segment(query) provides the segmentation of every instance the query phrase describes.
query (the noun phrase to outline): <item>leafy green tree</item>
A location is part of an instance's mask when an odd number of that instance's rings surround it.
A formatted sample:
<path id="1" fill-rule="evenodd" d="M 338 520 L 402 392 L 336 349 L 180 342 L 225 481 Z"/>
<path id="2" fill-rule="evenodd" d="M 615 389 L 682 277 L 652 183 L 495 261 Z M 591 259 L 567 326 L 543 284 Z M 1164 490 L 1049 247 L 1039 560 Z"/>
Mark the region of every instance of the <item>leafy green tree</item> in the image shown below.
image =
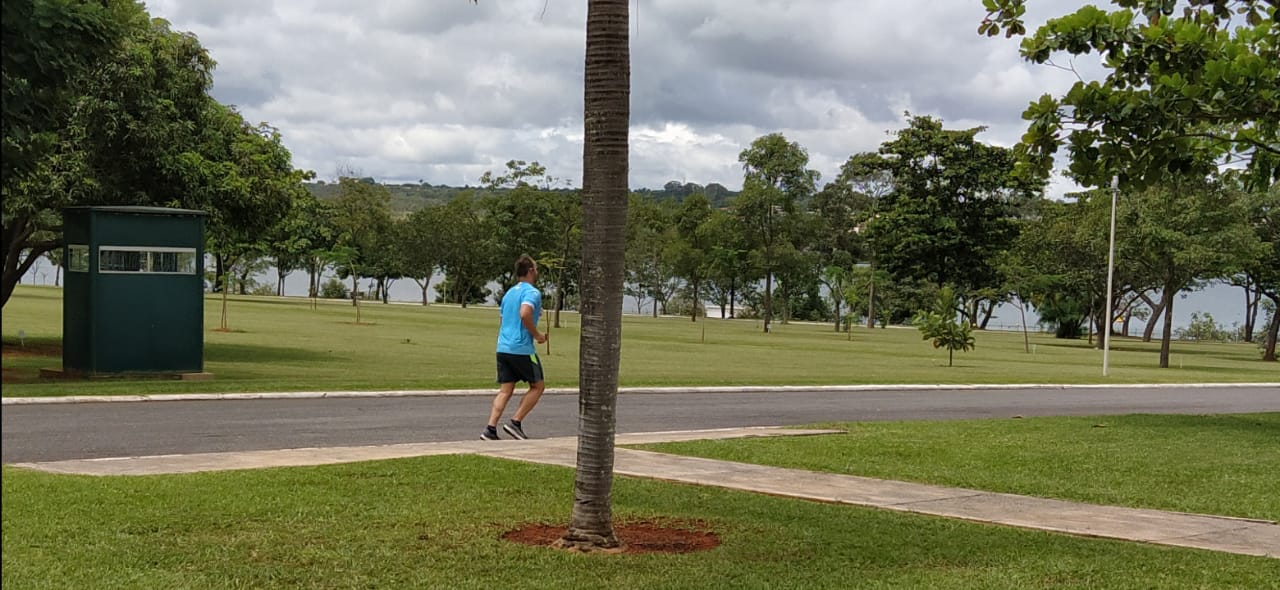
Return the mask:
<path id="1" fill-rule="evenodd" d="M 714 209 L 704 228 L 712 245 L 708 257 L 708 278 L 710 299 L 720 306 L 721 318 L 732 318 L 736 316 L 735 306 L 741 287 L 754 279 L 748 255 L 748 247 L 737 216 L 723 209 Z"/>
<path id="2" fill-rule="evenodd" d="M 577 191 L 552 193 L 549 197 L 551 202 L 550 215 L 545 231 L 554 238 L 552 249 L 543 253 L 544 258 L 557 260 L 557 264 L 550 277 L 555 293 L 553 324 L 555 328 L 561 328 L 561 311 L 567 306 L 567 297 L 578 290 L 578 278 L 581 273 L 582 247 L 582 218 L 581 195 Z"/>
<path id="3" fill-rule="evenodd" d="M 483 302 L 486 295 L 485 285 L 494 274 L 493 269 L 497 266 L 495 238 L 496 226 L 471 193 L 461 193 L 447 204 L 439 207 L 436 220 L 440 248 L 439 265 L 446 277 L 438 288 L 440 300 L 457 303 L 464 307 L 470 303 Z M 474 297 L 477 293 L 480 297 L 478 302 Z"/>
<path id="4" fill-rule="evenodd" d="M 791 242 L 796 214 L 812 197 L 819 174 L 807 168 L 809 159 L 807 151 L 797 143 L 788 141 L 780 132 L 759 137 L 738 155 L 744 171 L 743 191 L 733 204 L 751 251 L 751 257 L 765 279 L 765 286 L 762 315 L 764 332 L 770 332 L 773 313 L 773 280 L 779 264 L 778 256 L 781 250 Z"/>
<path id="5" fill-rule="evenodd" d="M 1187 327 L 1175 330 L 1175 334 L 1178 339 L 1208 342 L 1225 342 L 1231 339 L 1232 335 L 1220 324 L 1214 319 L 1211 313 L 1205 313 L 1193 312 Z"/>
<path id="6" fill-rule="evenodd" d="M 1280 182 L 1273 181 L 1255 170 L 1243 177 L 1227 176 L 1229 181 L 1246 195 L 1248 222 L 1257 240 L 1258 253 L 1244 264 L 1243 273 L 1254 286 L 1259 297 L 1269 300 L 1273 308 L 1280 308 Z M 1277 338 L 1280 334 L 1280 313 L 1270 315 L 1271 321 L 1265 324 L 1265 336 L 1262 341 L 1263 361 L 1276 361 Z"/>
<path id="7" fill-rule="evenodd" d="M 63 132 L 69 113 L 82 94 L 81 85 L 121 44 L 125 38 L 146 27 L 148 17 L 141 4 L 131 0 L 114 0 L 102 2 L 71 2 L 51 0 L 14 0 L 3 3 L 1 64 L 3 73 L 3 150 L 0 165 L 6 201 L 10 198 L 11 183 L 34 170 Z"/>
<path id="8" fill-rule="evenodd" d="M 637 299 L 640 306 L 645 299 L 653 300 L 653 316 L 657 317 L 660 309 L 674 292 L 677 282 L 669 259 L 663 255 L 667 243 L 674 239 L 674 228 L 672 222 L 675 213 L 670 203 L 654 201 L 638 194 L 630 194 L 629 199 L 629 213 L 626 221 L 625 280 L 624 285 L 625 293 Z"/>
<path id="9" fill-rule="evenodd" d="M 1238 192 L 1228 189 L 1219 181 L 1182 177 L 1156 184 L 1129 199 L 1122 214 L 1133 219 L 1128 225 L 1134 229 L 1125 239 L 1131 256 L 1137 264 L 1159 280 L 1164 316 L 1159 367 L 1168 368 L 1174 300 L 1177 293 L 1191 286 L 1197 279 L 1227 277 L 1256 257 L 1261 246 L 1247 221 L 1247 204 Z"/>
<path id="10" fill-rule="evenodd" d="M 837 190 L 841 203 L 834 216 L 829 212 L 821 212 L 825 207 L 820 206 L 820 214 L 838 231 L 846 224 L 852 224 L 845 231 L 849 249 L 855 260 L 865 261 L 869 268 L 865 281 L 867 289 L 866 308 L 867 329 L 873 328 L 877 314 L 875 308 L 878 299 L 875 292 L 876 284 L 888 284 L 888 276 L 878 270 L 881 266 L 875 248 L 866 231 L 871 221 L 877 217 L 883 198 L 896 190 L 892 173 L 882 165 L 882 157 L 877 153 L 862 153 L 853 155 L 841 166 L 841 170 L 835 181 L 828 185 L 828 189 Z M 847 235 L 851 228 L 853 236 Z M 845 187 L 838 190 L 832 187 Z M 855 243 L 858 250 L 852 249 Z"/>
<path id="11" fill-rule="evenodd" d="M 1275 0 L 1111 0 L 1113 11 L 1087 5 L 1068 15 L 1049 20 L 1020 45 L 1023 58 L 1036 64 L 1052 63 L 1057 55 L 1077 56 L 1098 53 L 1108 73 L 1102 80 L 1080 80 L 1061 98 L 1046 94 L 1031 104 L 1022 117 L 1030 122 L 1020 149 L 1043 171 L 1052 167 L 1054 154 L 1065 144 L 1069 147 L 1071 176 L 1086 186 L 1106 186 L 1115 174 L 1127 185 L 1139 189 L 1172 173 L 1204 175 L 1224 158 L 1250 160 L 1259 155 L 1270 155 L 1267 176 L 1280 178 L 1280 140 L 1276 132 L 1280 126 L 1280 30 Z M 1023 21 L 1026 0 L 982 0 L 988 14 L 977 30 L 984 35 L 1022 36 L 1026 33 Z"/>
<path id="12" fill-rule="evenodd" d="M 972 350 L 975 345 L 975 340 L 971 333 L 969 322 L 957 319 L 958 299 L 950 286 L 944 286 L 939 291 L 933 309 L 928 311 L 922 310 L 915 316 L 914 321 L 925 340 L 932 340 L 933 348 L 946 348 L 948 352 L 948 366 L 953 366 L 953 357 L 956 350 L 965 351 Z"/>
<path id="13" fill-rule="evenodd" d="M 284 279 L 291 271 L 299 269 L 306 270 L 309 276 L 308 297 L 317 297 L 325 264 L 324 253 L 335 245 L 335 237 L 328 210 L 310 191 L 304 189 L 293 193 L 288 213 L 277 224 L 270 229 L 267 238 L 267 254 L 273 259 L 277 272 L 277 295 L 283 295 Z"/>
<path id="14" fill-rule="evenodd" d="M 340 192 L 333 206 L 333 225 L 336 237 L 335 259 L 338 263 L 339 275 L 350 277 L 352 284 L 353 303 L 356 309 L 356 323 L 360 322 L 360 294 L 358 280 L 364 276 L 375 276 L 379 259 L 379 250 L 385 248 L 385 240 L 391 229 L 390 195 L 385 186 L 368 181 L 346 176 L 339 178 Z"/>
<path id="15" fill-rule="evenodd" d="M 200 199 L 212 162 L 202 151 L 198 135 L 210 117 L 217 124 L 219 116 L 209 108 L 212 61 L 193 36 L 172 32 L 164 20 L 149 20 L 136 4 L 109 3 L 104 13 L 72 15 L 77 10 L 42 1 L 34 4 L 20 2 L 5 5 L 5 11 L 23 12 L 31 4 L 33 22 L 5 22 L 6 34 L 10 25 L 20 30 L 17 38 L 5 37 L 6 50 L 16 44 L 16 54 L 5 53 L 5 163 L 3 231 L 4 267 L 0 293 L 6 303 L 18 279 L 40 255 L 61 244 L 61 208 L 72 205 L 176 205 L 199 210 L 216 205 Z M 52 57 L 49 47 L 63 47 L 61 40 L 41 45 L 59 27 L 77 28 L 88 27 L 72 34 L 69 50 L 75 50 L 75 39 L 109 51 L 106 55 Z M 30 84 L 58 82 L 38 75 L 27 79 L 29 63 L 11 64 L 10 59 L 35 59 L 56 70 L 58 62 L 68 68 L 60 73 L 49 70 L 54 77 L 66 75 L 69 87 L 33 88 Z M 99 25 L 122 30 L 123 36 L 98 37 Z M 40 107 L 23 106 L 24 101 L 47 97 L 56 102 Z M 17 151 L 12 168 L 7 157 Z"/>
<path id="16" fill-rule="evenodd" d="M 665 256 L 671 263 L 674 274 L 684 280 L 687 287 L 691 321 L 696 321 L 702 307 L 702 287 L 707 280 L 710 271 L 712 248 L 710 223 L 712 218 L 711 204 L 702 193 L 695 193 L 685 198 L 675 218 L 675 239 L 671 240 L 666 247 Z"/>
<path id="17" fill-rule="evenodd" d="M 1016 235 L 1015 212 L 1027 202 L 1038 198 L 1044 181 L 1016 173 L 1012 151 L 978 142 L 976 136 L 984 129 L 944 130 L 941 122 L 932 117 L 911 117 L 907 128 L 895 132 L 895 137 L 881 146 L 878 158 L 855 155 L 864 174 L 877 171 L 890 175 L 894 189 L 878 199 L 875 215 L 868 222 L 868 236 L 879 267 L 889 272 L 897 281 L 922 280 L 937 285 L 950 284 L 964 294 L 1001 283 L 997 267 L 1000 254 L 1010 247 Z"/>
<path id="18" fill-rule="evenodd" d="M 441 207 L 429 207 L 414 212 L 406 218 L 395 223 L 394 238 L 398 245 L 397 250 L 401 254 L 404 274 L 413 280 L 420 289 L 422 306 L 428 305 L 428 293 L 431 279 L 440 263 L 446 245 L 443 243 Z"/>
<path id="19" fill-rule="evenodd" d="M 495 228 L 496 260 L 514 262 L 521 254 L 536 255 L 560 250 L 560 235 L 549 227 L 560 212 L 561 206 L 556 194 L 551 190 L 556 182 L 537 161 L 530 163 L 514 160 L 506 163 L 507 171 L 501 175 L 487 170 L 481 177 L 481 182 L 490 192 L 481 201 Z M 494 267 L 497 282 L 505 289 L 516 282 L 512 265 L 504 263 Z"/>
<path id="20" fill-rule="evenodd" d="M 1078 339 L 1084 334 L 1084 327 L 1089 315 L 1089 308 L 1082 300 L 1063 293 L 1048 292 L 1041 297 L 1036 305 L 1041 323 L 1053 329 L 1056 337 L 1062 339 Z"/>
<path id="21" fill-rule="evenodd" d="M 1074 202 L 1040 202 L 1036 215 L 1023 221 L 1019 236 L 1001 264 L 1007 292 L 1017 292 L 1019 299 L 1031 303 L 1040 315 L 1041 323 L 1051 328 L 1059 338 L 1078 338 L 1084 333 L 1085 321 L 1092 319 L 1098 334 L 1097 346 L 1101 349 L 1110 333 L 1110 323 L 1099 310 L 1105 309 L 1111 195 L 1107 192 L 1095 190 L 1073 195 Z M 1131 218 L 1120 216 L 1117 220 L 1117 249 L 1113 309 L 1121 309 L 1120 298 L 1124 292 L 1135 289 L 1146 290 L 1152 279 L 1138 268 L 1130 251 L 1136 245 L 1127 238 L 1132 233 Z M 1128 197 L 1120 202 L 1127 207 Z"/>
<path id="22" fill-rule="evenodd" d="M 821 281 L 826 288 L 833 307 L 834 327 L 837 332 L 841 331 L 844 317 L 840 311 L 846 299 L 846 291 L 850 285 L 853 276 L 849 266 L 827 266 L 822 270 Z M 848 329 L 847 324 L 844 329 Z"/>
<path id="23" fill-rule="evenodd" d="M 246 272 L 252 269 L 249 258 L 257 258 L 267 253 L 272 229 L 285 218 L 295 196 L 306 192 L 301 183 L 311 173 L 293 169 L 289 151 L 284 148 L 279 131 L 265 124 L 250 125 L 233 109 L 209 100 L 198 140 L 197 164 L 190 165 L 189 173 L 195 180 L 189 196 L 205 204 L 210 215 L 206 230 L 207 250 L 216 257 L 216 271 L 223 293 L 222 329 L 227 329 L 226 314 L 227 271 L 234 267 Z"/>

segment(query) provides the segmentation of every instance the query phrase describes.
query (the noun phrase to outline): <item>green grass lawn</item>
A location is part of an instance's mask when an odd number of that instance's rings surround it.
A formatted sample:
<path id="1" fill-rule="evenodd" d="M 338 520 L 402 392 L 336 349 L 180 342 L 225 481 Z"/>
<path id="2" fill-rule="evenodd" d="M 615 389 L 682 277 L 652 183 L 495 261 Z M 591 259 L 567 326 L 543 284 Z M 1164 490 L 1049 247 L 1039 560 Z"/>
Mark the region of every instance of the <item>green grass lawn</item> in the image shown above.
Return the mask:
<path id="1" fill-rule="evenodd" d="M 1148 415 L 914 422 L 832 423 L 818 426 L 848 429 L 844 435 L 665 443 L 640 447 L 651 450 L 734 461 L 1105 504 L 1211 514 L 1280 521 L 1280 413 L 1206 416 Z"/>
<path id="2" fill-rule="evenodd" d="M 946 367 L 946 351 L 933 349 L 914 329 L 892 328 L 835 333 L 830 325 L 776 324 L 774 333 L 762 334 L 756 321 L 709 320 L 693 323 L 684 318 L 625 317 L 621 386 L 948 383 L 1089 383 L 1272 382 L 1280 379 L 1280 365 L 1261 362 L 1253 345 L 1174 343 L 1171 369 L 1157 369 L 1158 344 L 1117 339 L 1112 351 L 1110 379 L 1101 377 L 1101 353 L 1082 341 L 1063 341 L 1039 333 L 1031 336 L 1032 353 L 1025 353 L 1022 333 L 979 332 L 976 351 L 956 354 L 956 367 Z M 229 332 L 218 332 L 220 300 L 212 295 L 206 299 L 205 368 L 217 376 L 209 382 L 119 380 L 44 382 L 37 377 L 39 368 L 61 366 L 59 356 L 12 356 L 4 358 L 6 396 L 74 395 L 203 392 L 488 388 L 492 385 L 497 316 L 495 309 L 365 303 L 359 326 L 349 302 L 322 301 L 314 311 L 305 299 L 234 297 L 229 305 Z M 61 289 L 21 285 L 3 310 L 3 339 L 7 351 L 18 344 L 21 329 L 30 348 L 55 347 L 61 342 Z M 579 317 L 564 313 L 565 327 L 551 330 L 551 354 L 543 353 L 550 387 L 574 387 L 577 381 Z"/>
<path id="3" fill-rule="evenodd" d="M 156 588 L 695 588 L 887 588 L 976 589 L 1079 588 L 1138 589 L 1273 588 L 1280 577 L 1280 560 L 1086 538 L 655 481 L 619 478 L 614 489 L 616 517 L 695 519 L 720 536 L 720 548 L 684 555 L 583 555 L 508 543 L 499 536 L 525 522 L 566 523 L 571 505 L 572 470 L 471 456 L 445 456 L 317 467 L 145 477 L 96 477 L 55 475 L 5 467 L 3 474 L 3 585 L 5 589 Z"/>

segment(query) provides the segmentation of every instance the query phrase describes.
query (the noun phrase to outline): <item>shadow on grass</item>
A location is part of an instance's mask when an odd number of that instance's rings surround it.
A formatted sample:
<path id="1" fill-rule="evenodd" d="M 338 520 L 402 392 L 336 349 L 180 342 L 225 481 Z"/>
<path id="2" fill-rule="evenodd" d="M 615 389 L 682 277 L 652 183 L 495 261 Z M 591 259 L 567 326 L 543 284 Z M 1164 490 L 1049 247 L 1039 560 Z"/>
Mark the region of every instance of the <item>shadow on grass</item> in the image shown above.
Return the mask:
<path id="1" fill-rule="evenodd" d="M 242 344 L 218 343 L 210 343 L 206 342 L 204 346 L 204 361 L 209 362 L 231 362 L 265 364 L 276 362 L 315 363 L 330 362 L 338 358 L 330 352 L 320 351 L 301 348 L 278 347 Z"/>

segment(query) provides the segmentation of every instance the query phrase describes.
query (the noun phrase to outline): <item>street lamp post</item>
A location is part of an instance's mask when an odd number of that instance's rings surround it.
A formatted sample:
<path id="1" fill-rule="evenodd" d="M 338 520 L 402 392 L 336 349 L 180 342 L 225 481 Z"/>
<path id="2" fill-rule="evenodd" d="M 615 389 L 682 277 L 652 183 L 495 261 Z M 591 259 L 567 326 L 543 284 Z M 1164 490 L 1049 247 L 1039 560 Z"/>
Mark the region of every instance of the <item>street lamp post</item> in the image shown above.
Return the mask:
<path id="1" fill-rule="evenodd" d="M 1113 176 L 1111 183 L 1111 209 L 1107 280 L 1106 291 L 1106 302 L 1105 306 L 1106 312 L 1103 337 L 1104 341 L 1103 368 L 1103 376 L 1109 376 L 1109 353 L 1112 333 L 1113 311 L 1112 307 L 1113 301 L 1113 286 L 1116 226 L 1116 215 L 1119 181 L 1118 176 Z"/>

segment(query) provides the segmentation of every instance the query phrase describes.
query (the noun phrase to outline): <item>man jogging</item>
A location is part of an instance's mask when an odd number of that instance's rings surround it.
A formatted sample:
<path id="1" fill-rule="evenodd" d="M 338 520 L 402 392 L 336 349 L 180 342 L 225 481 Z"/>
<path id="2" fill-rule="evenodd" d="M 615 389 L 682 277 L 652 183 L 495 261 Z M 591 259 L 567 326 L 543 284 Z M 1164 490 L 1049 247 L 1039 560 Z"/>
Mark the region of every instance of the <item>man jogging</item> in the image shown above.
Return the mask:
<path id="1" fill-rule="evenodd" d="M 497 341 L 497 381 L 500 386 L 493 403 L 487 427 L 482 434 L 483 440 L 499 440 L 497 426 L 514 391 L 517 380 L 527 382 L 529 386 L 512 419 L 501 427 L 508 435 L 520 440 L 527 438 L 522 428 L 522 420 L 533 410 L 544 390 L 543 370 L 536 352 L 535 344 L 545 343 L 548 337 L 536 328 L 541 312 L 541 294 L 534 284 L 538 275 L 537 263 L 527 255 L 523 255 L 515 262 L 515 273 L 519 281 L 503 295 L 500 308 L 500 328 Z"/>

